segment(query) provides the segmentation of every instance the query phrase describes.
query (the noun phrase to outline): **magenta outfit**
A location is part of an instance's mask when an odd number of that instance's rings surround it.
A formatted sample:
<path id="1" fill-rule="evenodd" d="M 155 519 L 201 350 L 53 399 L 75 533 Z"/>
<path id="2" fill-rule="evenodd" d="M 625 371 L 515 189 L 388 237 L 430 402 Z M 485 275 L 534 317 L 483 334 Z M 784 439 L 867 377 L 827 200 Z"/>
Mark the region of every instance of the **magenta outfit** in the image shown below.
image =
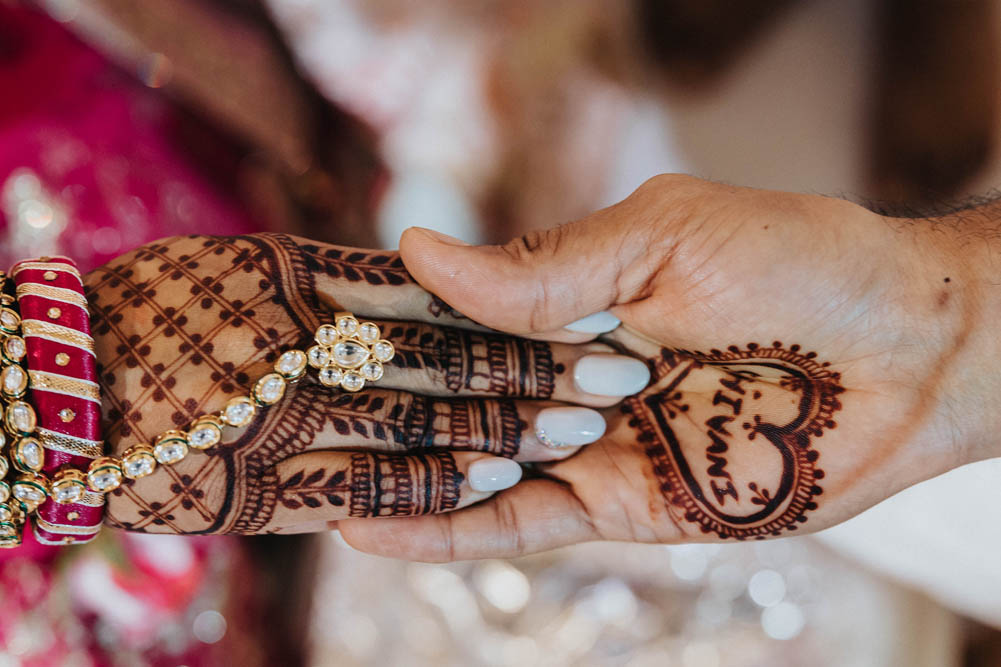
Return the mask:
<path id="1" fill-rule="evenodd" d="M 146 88 L 38 11 L 0 6 L 0 164 L 0 264 L 4 269 L 20 259 L 41 255 L 71 256 L 84 272 L 144 243 L 169 235 L 192 233 L 236 234 L 257 231 L 220 174 L 233 173 L 238 154 L 223 141 L 214 139 L 155 91 Z M 192 538 L 133 535 L 106 530 L 88 546 L 41 546 L 27 530 L 22 548 L 0 552 L 0 647 L 33 666 L 98 665 L 129 664 L 202 666 L 228 664 L 242 638 L 243 617 L 254 615 L 253 599 L 234 600 L 230 579 L 251 576 L 238 539 L 223 537 Z M 79 405 L 81 434 L 94 433 L 96 405 Z M 63 429 L 41 400 L 42 418 L 54 429 Z M 182 146 L 197 135 L 198 161 Z"/>

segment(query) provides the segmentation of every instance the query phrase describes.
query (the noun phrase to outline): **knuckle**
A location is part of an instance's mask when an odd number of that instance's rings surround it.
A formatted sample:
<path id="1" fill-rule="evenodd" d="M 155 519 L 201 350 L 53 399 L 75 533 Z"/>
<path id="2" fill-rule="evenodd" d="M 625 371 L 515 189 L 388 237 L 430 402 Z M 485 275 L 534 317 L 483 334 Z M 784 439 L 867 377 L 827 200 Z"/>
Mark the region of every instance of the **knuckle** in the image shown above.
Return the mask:
<path id="1" fill-rule="evenodd" d="M 666 190 L 671 190 L 679 188 L 701 187 L 706 181 L 687 174 L 675 173 L 661 173 L 653 176 L 649 178 L 637 188 L 636 193 L 647 193 L 652 192 L 661 193 Z"/>
<path id="2" fill-rule="evenodd" d="M 521 530 L 517 510 L 513 502 L 500 495 L 493 504 L 497 533 L 501 539 L 501 544 L 506 545 L 508 554 L 524 554 L 524 537 Z"/>
<path id="3" fill-rule="evenodd" d="M 532 230 L 502 246 L 502 250 L 515 260 L 527 262 L 534 262 L 540 258 L 556 254 L 567 238 L 571 222 L 558 226 L 542 230 Z"/>
<path id="4" fill-rule="evenodd" d="M 406 450 L 415 450 L 433 448 L 435 435 L 434 422 L 435 413 L 431 398 L 422 395 L 406 394 L 401 394 L 391 414 L 400 415 L 395 419 L 391 418 L 389 426 L 394 435 L 395 442 Z"/>

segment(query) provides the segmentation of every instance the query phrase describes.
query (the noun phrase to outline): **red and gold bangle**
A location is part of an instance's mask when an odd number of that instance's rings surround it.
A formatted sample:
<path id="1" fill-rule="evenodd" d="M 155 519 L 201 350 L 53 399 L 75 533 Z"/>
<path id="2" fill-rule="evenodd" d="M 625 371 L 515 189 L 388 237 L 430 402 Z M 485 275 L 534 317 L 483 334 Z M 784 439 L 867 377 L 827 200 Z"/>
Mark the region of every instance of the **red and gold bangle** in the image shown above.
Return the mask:
<path id="1" fill-rule="evenodd" d="M 86 473 L 92 461 L 103 454 L 100 426 L 101 408 L 93 340 L 90 335 L 89 315 L 81 276 L 73 262 L 65 257 L 44 257 L 18 263 L 11 270 L 26 349 L 29 401 L 37 416 L 34 432 L 19 439 L 39 443 L 44 449 L 44 461 L 41 471 L 27 471 L 14 482 L 14 489 L 28 500 L 28 510 L 43 486 L 47 497 L 37 504 L 34 532 L 38 541 L 48 544 L 79 543 L 89 541 L 98 533 L 103 517 L 104 497 L 88 492 Z"/>

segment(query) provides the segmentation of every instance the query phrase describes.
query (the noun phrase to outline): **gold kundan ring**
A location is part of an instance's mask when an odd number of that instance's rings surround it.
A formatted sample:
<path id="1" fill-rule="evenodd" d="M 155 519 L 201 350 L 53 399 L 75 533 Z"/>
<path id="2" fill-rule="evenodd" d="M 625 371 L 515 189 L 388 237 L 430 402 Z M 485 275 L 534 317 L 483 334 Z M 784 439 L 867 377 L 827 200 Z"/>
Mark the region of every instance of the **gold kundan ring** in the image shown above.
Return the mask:
<path id="1" fill-rule="evenodd" d="M 382 378 L 384 371 L 383 365 L 395 357 L 395 348 L 390 341 L 383 339 L 379 326 L 372 322 L 361 322 L 350 312 L 336 313 L 334 324 L 323 324 L 315 331 L 315 344 L 306 350 L 307 363 L 316 369 L 320 383 L 329 387 L 339 387 L 350 392 L 356 392 L 362 389 L 367 382 L 374 382 Z"/>

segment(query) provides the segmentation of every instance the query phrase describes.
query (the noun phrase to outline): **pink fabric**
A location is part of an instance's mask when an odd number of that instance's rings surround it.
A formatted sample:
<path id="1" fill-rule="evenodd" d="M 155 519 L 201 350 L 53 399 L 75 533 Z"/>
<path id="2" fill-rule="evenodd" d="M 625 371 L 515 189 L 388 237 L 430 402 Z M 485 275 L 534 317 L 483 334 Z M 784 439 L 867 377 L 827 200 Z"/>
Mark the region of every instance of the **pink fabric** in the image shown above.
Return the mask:
<path id="1" fill-rule="evenodd" d="M 232 179 L 242 154 L 221 132 L 209 130 L 178 111 L 158 91 L 147 89 L 38 11 L 0 2 L 0 201 L 0 269 L 37 254 L 70 255 L 84 272 L 144 243 L 169 235 L 192 233 L 236 234 L 261 231 L 233 194 Z M 254 574 L 235 537 L 186 538 L 167 536 L 146 537 L 105 530 L 93 545 L 71 548 L 41 546 L 28 531 L 20 549 L 0 550 L 0 590 L 4 590 L 4 604 L 0 606 L 0 647 L 40 626 L 52 630 L 33 638 L 21 661 L 36 666 L 140 664 L 158 667 L 226 665 L 240 642 L 266 643 L 266 639 L 246 636 L 259 614 L 247 587 L 233 587 L 230 582 L 253 580 Z M 191 609 L 196 600 L 227 613 L 227 635 L 217 644 L 203 644 L 191 635 Z M 26 200 L 24 182 L 38 187 L 28 188 L 31 201 L 50 207 L 57 223 L 36 230 L 19 213 Z M 33 368 L 62 349 L 59 344 L 40 340 L 29 351 L 28 365 Z M 62 398 L 92 430 L 99 416 L 85 400 Z M 38 417 L 56 431 L 69 432 L 57 416 L 58 406 L 42 403 Z M 58 322 L 78 329 L 84 319 L 65 308 Z M 61 372 L 78 374 L 81 366 L 69 348 L 73 362 Z M 155 557 L 169 550 L 173 554 L 170 568 Z M 52 508 L 55 523 L 63 523 L 65 508 Z M 46 300 L 38 299 L 38 309 L 48 311 Z M 41 279 L 25 271 L 25 279 Z"/>
<path id="2" fill-rule="evenodd" d="M 49 247 L 28 250 L 34 254 L 59 254 L 72 257 L 84 272 L 144 243 L 169 235 L 192 233 L 240 234 L 259 230 L 232 194 L 239 157 L 223 134 L 189 122 L 187 117 L 174 111 L 158 92 L 141 86 L 56 24 L 36 11 L 0 6 L 0 130 L 0 184 L 19 171 L 28 170 L 39 178 L 45 191 L 64 216 L 66 226 Z M 19 238 L 14 206 L 0 206 L 0 265 L 5 267 L 26 256 L 24 247 L 14 247 Z M 50 229 L 26 230 L 37 237 Z M 198 163 L 189 157 L 197 149 Z"/>

